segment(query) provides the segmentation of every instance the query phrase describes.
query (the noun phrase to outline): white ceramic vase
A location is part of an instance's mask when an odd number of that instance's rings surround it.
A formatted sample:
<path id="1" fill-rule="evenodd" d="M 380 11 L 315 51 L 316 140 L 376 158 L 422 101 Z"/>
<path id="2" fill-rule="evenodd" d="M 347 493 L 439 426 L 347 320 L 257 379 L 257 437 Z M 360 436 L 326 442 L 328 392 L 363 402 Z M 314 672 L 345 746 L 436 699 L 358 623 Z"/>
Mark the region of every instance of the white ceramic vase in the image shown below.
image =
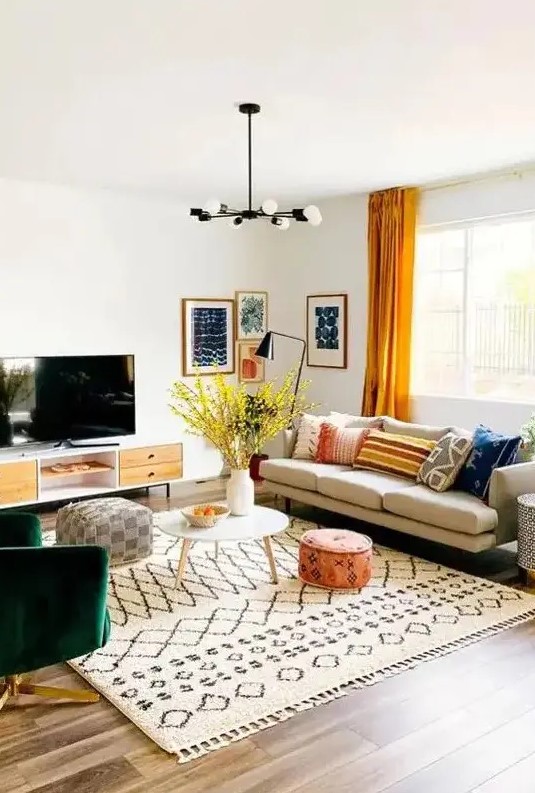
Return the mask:
<path id="1" fill-rule="evenodd" d="M 254 484 L 249 473 L 249 469 L 240 470 L 238 469 L 232 469 L 230 473 L 230 478 L 227 484 L 227 503 L 232 515 L 239 516 L 244 516 L 250 514 L 254 506 Z"/>

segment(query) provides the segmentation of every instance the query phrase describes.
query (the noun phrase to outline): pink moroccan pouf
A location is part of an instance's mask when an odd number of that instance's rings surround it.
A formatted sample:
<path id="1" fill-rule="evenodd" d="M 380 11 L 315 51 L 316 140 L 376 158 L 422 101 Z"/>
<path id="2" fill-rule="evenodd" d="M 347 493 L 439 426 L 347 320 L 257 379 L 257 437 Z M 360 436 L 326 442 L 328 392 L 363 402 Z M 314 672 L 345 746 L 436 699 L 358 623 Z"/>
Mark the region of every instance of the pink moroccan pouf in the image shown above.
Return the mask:
<path id="1" fill-rule="evenodd" d="M 306 532 L 301 538 L 299 548 L 299 577 L 305 583 L 332 589 L 360 589 L 369 582 L 372 571 L 372 542 L 369 537 L 352 531 L 335 529 L 315 529 Z"/>

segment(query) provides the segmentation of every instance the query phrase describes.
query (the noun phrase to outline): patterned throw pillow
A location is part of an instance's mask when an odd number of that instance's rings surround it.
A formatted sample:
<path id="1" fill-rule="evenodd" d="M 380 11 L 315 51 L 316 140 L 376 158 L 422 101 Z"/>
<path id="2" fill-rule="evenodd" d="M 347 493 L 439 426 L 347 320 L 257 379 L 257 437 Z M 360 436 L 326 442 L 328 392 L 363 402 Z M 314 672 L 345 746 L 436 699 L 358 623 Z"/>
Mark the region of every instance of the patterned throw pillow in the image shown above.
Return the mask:
<path id="1" fill-rule="evenodd" d="M 363 428 L 344 428 L 338 427 L 328 422 L 324 422 L 321 426 L 318 447 L 316 457 L 316 462 L 337 464 L 352 466 L 363 443 L 370 430 Z"/>
<path id="2" fill-rule="evenodd" d="M 392 474 L 416 480 L 419 469 L 436 445 L 436 441 L 413 437 L 393 434 L 371 429 L 355 460 L 354 467 Z"/>
<path id="3" fill-rule="evenodd" d="M 467 436 L 460 436 L 448 431 L 438 442 L 422 465 L 418 473 L 417 480 L 438 492 L 444 492 L 452 486 L 471 451 L 473 445 L 472 438 Z"/>
<path id="4" fill-rule="evenodd" d="M 297 434 L 297 438 L 295 444 L 292 455 L 293 459 L 315 460 L 317 452 L 319 440 L 319 436 L 322 423 L 327 420 L 327 416 L 318 416 L 304 413 L 301 417 Z"/>
<path id="5" fill-rule="evenodd" d="M 471 493 L 484 501 L 488 500 L 491 475 L 494 468 L 508 466 L 515 462 L 521 440 L 520 436 L 506 436 L 493 432 L 489 428 L 479 425 L 474 432 L 472 452 L 456 480 L 456 488 Z"/>

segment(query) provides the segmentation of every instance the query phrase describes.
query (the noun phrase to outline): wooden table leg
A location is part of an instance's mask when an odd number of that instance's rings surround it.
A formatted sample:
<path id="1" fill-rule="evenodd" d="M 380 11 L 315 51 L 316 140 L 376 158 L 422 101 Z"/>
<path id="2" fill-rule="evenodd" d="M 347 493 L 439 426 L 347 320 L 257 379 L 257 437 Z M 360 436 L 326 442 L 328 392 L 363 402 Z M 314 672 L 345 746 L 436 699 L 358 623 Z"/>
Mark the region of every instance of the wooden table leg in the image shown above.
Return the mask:
<path id="1" fill-rule="evenodd" d="M 272 582 L 276 584 L 278 583 L 278 577 L 275 560 L 272 547 L 271 542 L 270 536 L 263 537 L 263 542 L 266 555 L 268 559 L 272 578 Z"/>
<path id="2" fill-rule="evenodd" d="M 190 539 L 184 538 L 182 542 L 181 554 L 180 555 L 175 584 L 175 589 L 181 584 L 182 578 L 186 564 L 189 551 L 193 541 Z"/>

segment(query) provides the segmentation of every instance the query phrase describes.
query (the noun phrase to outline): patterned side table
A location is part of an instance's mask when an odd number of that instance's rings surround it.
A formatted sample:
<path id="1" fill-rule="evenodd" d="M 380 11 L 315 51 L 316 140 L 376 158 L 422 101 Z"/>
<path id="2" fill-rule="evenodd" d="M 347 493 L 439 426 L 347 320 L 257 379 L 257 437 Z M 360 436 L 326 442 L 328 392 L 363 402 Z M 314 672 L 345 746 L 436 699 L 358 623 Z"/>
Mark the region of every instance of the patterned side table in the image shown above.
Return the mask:
<path id="1" fill-rule="evenodd" d="M 531 493 L 521 495 L 517 498 L 518 508 L 518 566 L 523 569 L 529 572 L 535 572 L 535 493 Z"/>

